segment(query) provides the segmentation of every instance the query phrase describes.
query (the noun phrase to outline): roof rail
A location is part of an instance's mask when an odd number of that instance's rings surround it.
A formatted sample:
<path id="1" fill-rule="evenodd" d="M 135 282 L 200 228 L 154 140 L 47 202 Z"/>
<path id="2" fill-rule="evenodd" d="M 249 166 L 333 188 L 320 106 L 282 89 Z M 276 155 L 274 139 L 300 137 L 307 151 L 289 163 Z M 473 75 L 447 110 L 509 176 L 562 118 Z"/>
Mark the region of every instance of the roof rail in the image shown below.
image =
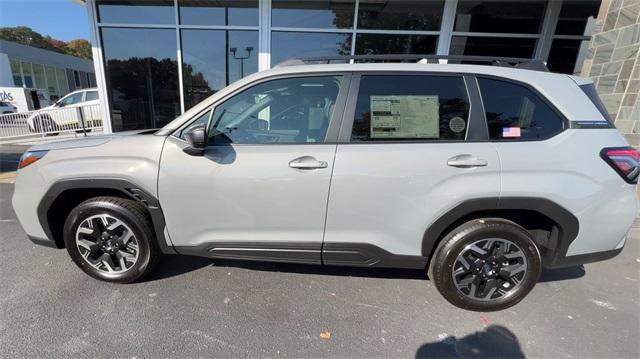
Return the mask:
<path id="1" fill-rule="evenodd" d="M 329 56 L 309 57 L 293 58 L 280 63 L 275 67 L 280 67 L 301 65 L 313 63 L 322 63 L 329 64 L 336 61 L 349 62 L 352 60 L 387 61 L 397 61 L 401 62 L 414 61 L 417 63 L 439 63 L 439 60 L 464 61 L 479 63 L 486 63 L 490 65 L 497 66 L 512 67 L 524 69 L 548 72 L 549 71 L 544 62 L 539 60 L 523 58 L 503 57 L 476 56 L 456 55 L 403 54 L 385 54 L 381 55 L 345 55 Z"/>

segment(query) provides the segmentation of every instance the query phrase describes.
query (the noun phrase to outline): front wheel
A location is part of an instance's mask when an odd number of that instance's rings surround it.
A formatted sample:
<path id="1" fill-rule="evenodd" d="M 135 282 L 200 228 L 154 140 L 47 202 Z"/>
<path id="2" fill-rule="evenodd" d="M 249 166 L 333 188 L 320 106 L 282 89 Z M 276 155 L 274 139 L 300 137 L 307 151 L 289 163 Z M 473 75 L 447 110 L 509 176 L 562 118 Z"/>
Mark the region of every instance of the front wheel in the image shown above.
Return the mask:
<path id="1" fill-rule="evenodd" d="M 439 292 L 451 303 L 461 308 L 479 311 L 490 311 L 501 310 L 515 305 L 527 295 L 536 284 L 541 272 L 541 261 L 539 252 L 529 232 L 514 222 L 498 218 L 475 219 L 463 224 L 452 231 L 440 242 L 431 261 L 429 274 Z"/>
<path id="2" fill-rule="evenodd" d="M 96 197 L 83 202 L 73 209 L 65 221 L 64 230 L 64 238 L 66 249 L 76 265 L 89 275 L 95 278 L 109 282 L 128 283 L 138 280 L 150 272 L 158 261 L 161 254 L 156 241 L 151 221 L 144 207 L 139 203 L 125 199 L 113 197 Z"/>

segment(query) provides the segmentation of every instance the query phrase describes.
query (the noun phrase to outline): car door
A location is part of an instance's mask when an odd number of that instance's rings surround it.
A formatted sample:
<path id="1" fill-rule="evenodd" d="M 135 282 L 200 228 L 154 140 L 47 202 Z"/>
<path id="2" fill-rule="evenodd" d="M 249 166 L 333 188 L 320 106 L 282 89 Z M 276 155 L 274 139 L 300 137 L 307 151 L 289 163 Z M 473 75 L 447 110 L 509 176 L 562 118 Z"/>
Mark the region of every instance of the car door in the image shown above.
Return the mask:
<path id="1" fill-rule="evenodd" d="M 158 191 L 168 231 L 173 244 L 180 253 L 206 254 L 219 257 L 319 263 L 330 181 L 336 147 L 335 142 L 349 81 L 349 75 L 328 74 L 270 79 L 239 91 L 198 115 L 186 128 L 169 137 L 164 146 L 160 166 Z M 203 156 L 192 156 L 183 151 L 188 145 L 184 137 L 191 126 L 206 123 L 208 143 Z"/>
<path id="2" fill-rule="evenodd" d="M 422 267 L 426 264 L 422 249 L 425 232 L 434 221 L 454 207 L 468 200 L 479 198 L 497 198 L 500 190 L 500 168 L 496 149 L 487 139 L 487 130 L 480 102 L 470 100 L 479 98 L 474 76 L 454 74 L 402 73 L 398 74 L 367 73 L 354 76 L 352 88 L 358 91 L 350 94 L 337 149 L 329 200 L 323 255 L 324 264 L 375 265 Z"/>
<path id="3" fill-rule="evenodd" d="M 58 101 L 54 111 L 49 111 L 50 116 L 55 122 L 59 130 L 68 130 L 81 128 L 80 123 L 81 120 L 77 110 L 78 105 L 82 103 L 84 92 L 75 92 L 64 97 L 59 101 Z"/>

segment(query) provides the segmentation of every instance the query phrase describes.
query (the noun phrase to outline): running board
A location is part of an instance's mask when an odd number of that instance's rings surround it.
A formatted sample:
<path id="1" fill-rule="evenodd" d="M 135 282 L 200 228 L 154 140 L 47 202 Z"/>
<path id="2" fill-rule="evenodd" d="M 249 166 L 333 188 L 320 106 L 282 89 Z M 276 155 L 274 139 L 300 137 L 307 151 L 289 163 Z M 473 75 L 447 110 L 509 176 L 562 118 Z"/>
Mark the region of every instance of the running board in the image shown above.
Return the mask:
<path id="1" fill-rule="evenodd" d="M 179 254 L 191 255 L 211 258 L 226 259 L 311 264 L 337 266 L 379 267 L 425 269 L 427 262 L 427 258 L 421 256 L 399 255 L 393 254 L 374 245 L 361 243 L 325 243 L 315 242 L 311 243 L 305 242 L 215 242 L 205 243 L 198 246 L 179 246 L 175 248 Z"/>

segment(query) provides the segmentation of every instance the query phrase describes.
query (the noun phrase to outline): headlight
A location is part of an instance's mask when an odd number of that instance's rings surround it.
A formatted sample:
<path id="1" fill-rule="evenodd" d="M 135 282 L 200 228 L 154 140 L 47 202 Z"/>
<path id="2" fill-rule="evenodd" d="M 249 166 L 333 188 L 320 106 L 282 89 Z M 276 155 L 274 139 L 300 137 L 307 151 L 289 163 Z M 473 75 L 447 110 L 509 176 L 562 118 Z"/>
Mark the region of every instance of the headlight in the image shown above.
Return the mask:
<path id="1" fill-rule="evenodd" d="M 24 153 L 21 157 L 19 162 L 18 169 L 21 169 L 37 161 L 43 157 L 47 152 L 48 154 L 48 150 L 43 150 L 39 151 L 28 151 Z"/>

